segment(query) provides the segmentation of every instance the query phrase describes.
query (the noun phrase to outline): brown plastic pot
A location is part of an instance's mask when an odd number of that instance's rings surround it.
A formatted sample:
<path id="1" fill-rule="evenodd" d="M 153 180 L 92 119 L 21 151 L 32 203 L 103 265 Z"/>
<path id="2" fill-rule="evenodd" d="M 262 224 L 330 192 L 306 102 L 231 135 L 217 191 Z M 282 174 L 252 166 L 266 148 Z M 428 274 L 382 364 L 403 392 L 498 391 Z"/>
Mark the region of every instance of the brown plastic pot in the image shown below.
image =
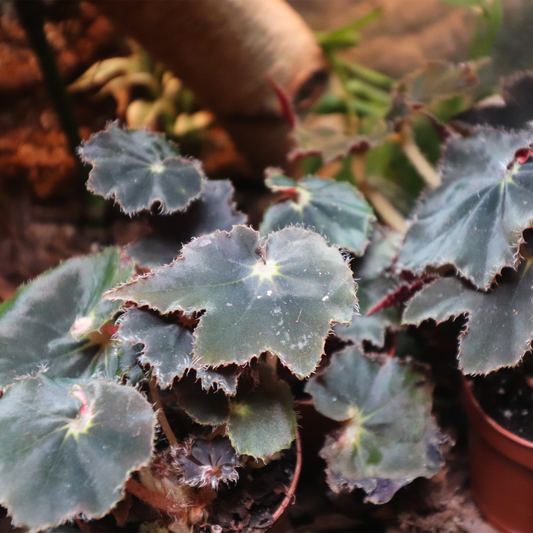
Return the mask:
<path id="1" fill-rule="evenodd" d="M 509 533 L 533 533 L 533 442 L 520 438 L 502 427 L 490 418 L 482 409 L 473 395 L 469 382 L 463 377 L 462 397 L 470 422 L 469 438 L 472 493 L 482 513 L 488 522 L 499 531 Z"/>

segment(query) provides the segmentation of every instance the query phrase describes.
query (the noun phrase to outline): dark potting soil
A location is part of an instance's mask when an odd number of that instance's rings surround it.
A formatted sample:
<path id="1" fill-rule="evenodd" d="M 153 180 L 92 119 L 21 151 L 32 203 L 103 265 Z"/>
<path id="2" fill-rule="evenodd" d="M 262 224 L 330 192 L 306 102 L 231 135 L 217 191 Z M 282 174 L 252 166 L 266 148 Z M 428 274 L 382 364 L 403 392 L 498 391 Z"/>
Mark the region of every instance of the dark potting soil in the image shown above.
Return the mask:
<path id="1" fill-rule="evenodd" d="M 211 509 L 209 519 L 210 525 L 205 527 L 195 527 L 194 533 L 211 533 L 216 530 L 222 533 L 262 533 L 272 525 L 272 517 L 284 499 L 290 487 L 295 471 L 297 459 L 296 445 L 294 442 L 291 448 L 280 452 L 280 459 L 274 461 L 262 468 L 246 470 L 246 475 L 242 472 L 236 485 L 232 485 L 218 490 L 218 496 Z"/>
<path id="2" fill-rule="evenodd" d="M 533 441 L 533 356 L 529 353 L 516 368 L 505 368 L 485 376 L 476 376 L 471 380 L 473 393 L 483 410 L 497 423 L 514 434 L 528 440 Z"/>

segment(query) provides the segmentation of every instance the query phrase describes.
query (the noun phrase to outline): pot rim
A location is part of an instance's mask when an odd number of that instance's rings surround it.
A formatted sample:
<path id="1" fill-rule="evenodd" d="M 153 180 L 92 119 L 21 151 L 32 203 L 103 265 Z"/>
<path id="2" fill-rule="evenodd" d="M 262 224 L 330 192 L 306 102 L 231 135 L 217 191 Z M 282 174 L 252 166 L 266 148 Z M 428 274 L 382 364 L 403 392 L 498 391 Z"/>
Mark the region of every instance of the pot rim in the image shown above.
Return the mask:
<path id="1" fill-rule="evenodd" d="M 500 452 L 527 467 L 533 469 L 533 441 L 518 436 L 506 429 L 489 417 L 479 404 L 473 393 L 467 376 L 462 374 L 462 392 L 463 402 L 470 420 L 472 424 L 481 436 Z"/>

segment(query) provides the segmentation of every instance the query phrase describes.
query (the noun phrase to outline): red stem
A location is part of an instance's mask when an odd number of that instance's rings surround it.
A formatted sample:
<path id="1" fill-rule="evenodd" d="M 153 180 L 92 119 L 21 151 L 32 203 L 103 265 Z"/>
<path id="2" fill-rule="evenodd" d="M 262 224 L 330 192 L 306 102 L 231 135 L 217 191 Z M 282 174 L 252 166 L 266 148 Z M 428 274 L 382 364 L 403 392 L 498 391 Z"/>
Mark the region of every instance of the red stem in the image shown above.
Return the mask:
<path id="1" fill-rule="evenodd" d="M 135 480 L 130 478 L 126 483 L 125 487 L 127 492 L 128 492 L 155 508 L 171 514 L 182 514 L 183 512 L 184 506 L 176 502 L 171 500 L 163 495 L 155 492 L 147 488 Z"/>
<path id="2" fill-rule="evenodd" d="M 78 527 L 82 533 L 85 531 L 86 531 L 85 526 L 85 522 L 79 518 L 75 518 L 75 521 Z"/>
<path id="3" fill-rule="evenodd" d="M 283 501 L 276 511 L 272 516 L 271 524 L 275 523 L 283 513 L 287 507 L 294 498 L 297 484 L 299 479 L 302 465 L 302 453 L 300 436 L 297 430 L 296 435 L 297 461 L 295 471 L 292 480 L 291 484 Z"/>
<path id="4" fill-rule="evenodd" d="M 292 105 L 287 94 L 285 92 L 271 77 L 267 75 L 267 80 L 269 84 L 272 88 L 275 93 L 281 108 L 282 114 L 291 128 L 295 127 L 297 123 L 297 118 Z"/>

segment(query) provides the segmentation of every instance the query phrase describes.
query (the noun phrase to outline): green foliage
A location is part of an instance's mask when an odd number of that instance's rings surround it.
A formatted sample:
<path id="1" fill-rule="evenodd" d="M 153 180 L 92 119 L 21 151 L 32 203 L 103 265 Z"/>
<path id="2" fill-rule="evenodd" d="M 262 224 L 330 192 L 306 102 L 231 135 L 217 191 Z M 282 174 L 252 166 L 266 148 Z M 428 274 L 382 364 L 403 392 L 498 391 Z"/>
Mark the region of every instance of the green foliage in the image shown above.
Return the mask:
<path id="1" fill-rule="evenodd" d="M 155 430 L 155 416 L 149 403 L 134 389 L 103 381 L 81 381 L 41 377 L 20 379 L 7 390 L 0 402 L 0 500 L 6 506 L 17 525 L 26 527 L 33 531 L 55 526 L 82 513 L 91 518 L 101 517 L 111 510 L 123 497 L 123 486 L 130 473 L 144 465 L 150 460 Z"/>
<path id="2" fill-rule="evenodd" d="M 415 296 L 405 311 L 403 322 L 410 324 L 420 324 L 423 320 L 432 319 L 439 322 L 465 314 L 469 324 L 462 333 L 459 348 L 460 363 L 463 371 L 468 374 L 485 374 L 505 366 L 514 366 L 530 348 L 533 332 L 531 325 L 531 303 L 533 295 L 533 269 L 530 269 L 533 259 L 529 251 L 526 257 L 522 262 L 517 272 L 506 271 L 496 286 L 486 293 L 474 290 L 465 283 L 455 278 L 442 279 L 427 287 Z"/>
<path id="3" fill-rule="evenodd" d="M 282 175 L 272 174 L 266 179 L 266 185 L 273 191 L 295 195 L 295 198 L 274 205 L 267 209 L 261 227 L 261 233 L 264 235 L 291 225 L 299 224 L 307 228 L 313 229 L 324 236 L 331 243 L 345 248 L 357 255 L 362 255 L 368 243 L 371 224 L 375 217 L 371 208 L 357 190 L 347 183 L 340 183 L 333 180 L 309 176 L 297 182 Z"/>
<path id="4" fill-rule="evenodd" d="M 398 252 L 401 243 L 402 235 L 385 227 L 376 227 L 372 240 L 365 256 L 351 263 L 355 279 L 359 279 L 358 284 L 358 294 L 360 316 L 354 316 L 350 325 L 336 325 L 333 330 L 341 338 L 360 345 L 367 340 L 377 347 L 384 346 L 386 330 L 396 328 L 400 322 L 401 310 L 396 307 L 392 307 L 367 315 L 372 308 L 382 302 L 385 297 L 396 290 L 398 282 L 391 274 L 387 272 Z"/>
<path id="5" fill-rule="evenodd" d="M 367 494 L 366 500 L 378 504 L 388 502 L 398 489 L 419 477 L 430 477 L 439 471 L 443 464 L 440 448 L 444 441 L 431 414 L 431 394 L 424 382 L 423 376 L 409 363 L 402 363 L 394 358 L 367 358 L 357 348 L 352 347 L 334 356 L 329 367 L 320 375 L 312 377 L 305 389 L 313 396 L 314 405 L 318 411 L 328 417 L 343 423 L 340 431 L 327 437 L 321 456 L 328 462 L 328 483 L 333 490 L 338 492 L 344 489 L 363 488 Z"/>
<path id="6" fill-rule="evenodd" d="M 114 349 L 105 330 L 100 330 L 119 310 L 120 304 L 103 299 L 103 293 L 129 278 L 133 271 L 131 262 L 124 259 L 116 248 L 109 248 L 96 255 L 72 259 L 45 273 L 21 288 L 13 299 L 0 306 L 0 388 L 20 377 L 45 370 L 50 376 L 75 378 L 84 375 L 91 375 L 109 364 L 109 358 L 114 357 Z"/>
<path id="7" fill-rule="evenodd" d="M 413 224 L 408 232 L 398 260 L 400 266 L 418 275 L 422 274 L 427 267 L 438 267 L 450 264 L 455 266 L 459 273 L 480 288 L 487 290 L 496 276 L 504 266 L 516 267 L 518 263 L 517 248 L 522 239 L 521 233 L 531 225 L 531 206 L 533 202 L 533 166 L 529 163 L 522 164 L 513 158 L 518 148 L 527 147 L 533 137 L 528 131 L 507 133 L 486 128 L 480 130 L 471 138 L 454 140 L 446 146 L 442 168 L 443 185 L 428 194 L 423 204 L 415 211 Z"/>
<path id="8" fill-rule="evenodd" d="M 195 341 L 194 353 L 196 361 L 203 365 L 219 366 L 231 363 L 244 364 L 266 351 L 272 352 L 299 377 L 305 377 L 315 369 L 322 355 L 325 340 L 332 322 L 349 322 L 356 302 L 352 276 L 339 251 L 328 247 L 324 239 L 315 233 L 299 228 L 288 228 L 270 235 L 263 246 L 258 233 L 249 228 L 237 225 L 231 233 L 218 232 L 196 239 L 184 247 L 178 261 L 120 287 L 107 294 L 108 299 L 134 302 L 140 306 L 146 305 L 164 314 L 179 310 L 188 314 L 198 311 L 206 311 L 194 333 Z"/>
<path id="9" fill-rule="evenodd" d="M 432 106 L 443 100 L 448 100 L 458 96 L 469 94 L 473 88 L 479 84 L 475 71 L 486 61 L 475 61 L 456 64 L 446 61 L 431 61 L 427 66 L 408 75 L 401 80 L 397 88 L 400 93 L 405 95 L 408 102 L 422 104 L 426 106 Z"/>
<path id="10" fill-rule="evenodd" d="M 200 384 L 189 376 L 181 379 L 174 387 L 178 403 L 197 423 L 216 426 L 226 424 L 229 437 L 233 445 L 239 454 L 265 459 L 277 452 L 290 446 L 295 437 L 296 419 L 291 390 L 287 383 L 276 378 L 271 368 L 263 363 L 253 370 L 254 377 L 244 377 L 245 384 L 240 386 L 235 397 L 226 397 L 221 390 L 216 392 L 203 390 Z"/>
<path id="11" fill-rule="evenodd" d="M 225 423 L 229 415 L 229 400 L 222 391 L 204 390 L 200 382 L 195 380 L 192 375 L 187 375 L 174 385 L 173 389 L 176 395 L 178 405 L 196 422 L 203 425 L 217 426 Z"/>
<path id="12" fill-rule="evenodd" d="M 140 266 L 148 268 L 156 268 L 170 263 L 177 258 L 183 244 L 191 240 L 218 230 L 231 232 L 232 226 L 246 223 L 246 216 L 236 210 L 232 200 L 233 188 L 229 180 L 218 180 L 216 181 L 206 181 L 202 195 L 199 199 L 194 200 L 185 212 L 179 212 L 162 220 L 159 217 L 153 221 L 155 227 L 153 233 L 128 246 L 126 250 L 127 254 L 134 258 Z"/>
<path id="13" fill-rule="evenodd" d="M 230 413 L 227 422 L 228 433 L 232 443 L 238 453 L 258 458 L 268 458 L 281 449 L 289 448 L 295 437 L 296 425 L 296 416 L 293 406 L 293 398 L 289 385 L 285 382 L 276 378 L 270 368 L 264 364 L 259 366 L 259 382 L 252 392 L 238 391 L 236 396 L 230 399 L 229 406 Z"/>
<path id="14" fill-rule="evenodd" d="M 95 135 L 80 147 L 79 152 L 83 161 L 93 165 L 86 187 L 92 192 L 106 198 L 114 198 L 125 213 L 133 214 L 151 207 L 155 202 L 159 202 L 161 213 L 170 213 L 186 209 L 189 203 L 201 194 L 204 176 L 199 163 L 182 157 L 173 148 L 161 135 L 143 130 L 124 130 L 115 124 L 110 124 L 106 130 Z"/>
<path id="15" fill-rule="evenodd" d="M 478 14 L 474 37 L 470 45 L 469 54 L 470 60 L 489 55 L 492 49 L 498 33 L 503 17 L 503 8 L 501 0 L 441 0 L 450 5 L 470 9 Z"/>
<path id="16" fill-rule="evenodd" d="M 183 376 L 186 370 L 193 368 L 192 354 L 193 340 L 191 332 L 179 324 L 165 322 L 155 315 L 145 310 L 140 310 L 136 308 L 131 308 L 120 318 L 120 327 L 116 336 L 122 343 L 140 344 L 144 345 L 140 358 L 141 364 L 149 364 L 152 368 L 152 374 L 161 388 L 166 388 L 170 386 L 174 378 Z"/>
<path id="17" fill-rule="evenodd" d="M 103 517 L 135 483 L 165 499 L 238 479 L 236 468 L 246 464 L 241 455 L 268 460 L 295 441 L 296 421 L 291 384 L 316 372 L 306 386 L 319 412 L 340 423 L 342 429 L 328 436 L 321 454 L 327 463 L 327 481 L 334 491 L 363 488 L 370 503 L 383 503 L 416 477 L 432 477 L 441 467 L 443 438 L 431 413 L 431 390 L 421 368 L 397 357 L 365 356 L 370 344 L 388 352 L 399 338 L 400 305 L 414 290 L 453 265 L 463 280 L 445 277 L 426 287 L 409 302 L 403 318 L 405 325 L 466 315 L 468 326 L 462 333 L 458 356 L 464 373 L 484 373 L 519 362 L 533 339 L 530 323 L 533 254 L 524 246 L 524 231 L 532 226 L 533 180 L 529 131 L 504 132 L 485 127 L 467 131 L 467 117 L 458 129 L 442 124 L 471 101 L 481 61 L 458 65 L 437 61 L 397 82 L 339 57 L 337 51 L 357 44 L 357 28 L 377 16 L 378 12 L 320 38 L 340 85 L 319 104 L 318 111 L 343 114 L 299 125 L 294 132 L 297 148 L 290 156 L 313 174 L 297 180 L 273 170 L 265 182 L 279 200 L 266 209 L 260 233 L 244 225 L 246 217 L 234 209 L 230 181 L 206 181 L 198 164 L 182 157 L 158 134 L 110 126 L 79 149 L 83 160 L 94 165 L 87 187 L 98 195 L 115 199 L 127 214 L 153 209 L 156 202 L 167 217 L 151 217 L 152 233 L 126 248 L 146 274 L 131 278 L 134 266 L 115 249 L 68 261 L 31 282 L 0 308 L 0 438 L 0 500 L 20 524 L 34 531 L 56 526 L 75 516 Z M 526 76 L 506 92 L 505 120 L 513 110 L 513 124 L 528 121 L 520 110 L 527 99 L 529 82 Z M 329 366 L 318 368 L 332 327 L 341 340 L 355 345 L 329 355 Z M 403 219 L 418 201 L 424 181 L 433 188 L 415 208 L 410 226 Z M 381 220 L 408 233 L 405 237 L 380 225 L 362 194 L 371 202 Z M 442 139 L 449 138 L 440 167 L 443 184 L 433 167 L 440 156 Z M 162 432 L 154 443 L 155 410 Z M 140 474 L 125 484 L 130 473 L 150 463 Z M 188 500 L 174 505 L 187 510 L 195 508 Z M 107 64 L 115 72 L 132 65 Z M 134 387 L 150 395 L 152 407 Z M 400 335 L 410 343 L 411 328 Z"/>
<path id="18" fill-rule="evenodd" d="M 289 156 L 293 160 L 305 157 L 314 156 L 320 156 L 322 162 L 326 163 L 344 158 L 353 153 L 364 153 L 382 143 L 386 138 L 388 133 L 383 124 L 376 126 L 371 133 L 364 135 L 360 134 L 352 135 L 326 125 L 312 125 L 304 123 L 296 126 L 292 134 L 297 147 L 292 150 Z"/>
<path id="19" fill-rule="evenodd" d="M 350 48 L 358 44 L 360 40 L 357 30 L 365 26 L 382 15 L 382 9 L 376 9 L 359 19 L 341 28 L 328 32 L 318 32 L 316 33 L 318 41 L 326 55 L 330 55 L 334 51 Z"/>

